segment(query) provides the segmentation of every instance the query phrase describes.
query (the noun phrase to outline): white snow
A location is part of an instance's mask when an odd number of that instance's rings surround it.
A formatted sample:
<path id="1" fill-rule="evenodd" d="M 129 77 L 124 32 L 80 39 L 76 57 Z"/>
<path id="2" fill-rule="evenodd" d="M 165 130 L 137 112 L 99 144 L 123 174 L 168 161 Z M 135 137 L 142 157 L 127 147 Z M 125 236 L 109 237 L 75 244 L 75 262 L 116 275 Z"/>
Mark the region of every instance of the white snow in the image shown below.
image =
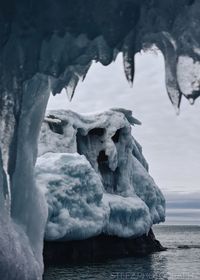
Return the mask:
<path id="1" fill-rule="evenodd" d="M 132 116 L 132 112 L 124 109 L 113 109 L 94 115 L 80 115 L 71 111 L 50 111 L 44 121 L 42 126 L 39 143 L 39 155 L 36 167 L 36 176 L 37 184 L 44 192 L 47 200 L 49 213 L 45 236 L 49 241 L 58 239 L 71 240 L 83 239 L 103 233 L 123 237 L 138 236 L 148 232 L 152 224 L 164 221 L 165 217 L 165 201 L 161 192 L 148 172 L 148 165 L 143 155 L 141 146 L 133 137 L 131 133 L 131 125 L 141 123 Z"/>

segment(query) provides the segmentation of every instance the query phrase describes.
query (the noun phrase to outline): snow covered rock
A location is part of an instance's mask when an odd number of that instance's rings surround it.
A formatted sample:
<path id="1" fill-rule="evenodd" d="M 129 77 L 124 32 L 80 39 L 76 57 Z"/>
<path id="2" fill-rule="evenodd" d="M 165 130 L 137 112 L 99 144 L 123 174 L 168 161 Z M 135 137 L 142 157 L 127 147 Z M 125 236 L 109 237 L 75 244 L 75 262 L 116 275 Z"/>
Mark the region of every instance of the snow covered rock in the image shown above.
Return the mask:
<path id="1" fill-rule="evenodd" d="M 131 134 L 131 126 L 140 122 L 132 117 L 132 112 L 124 109 L 112 109 L 95 115 L 80 115 L 71 111 L 50 111 L 44 120 L 40 135 L 38 151 L 39 155 L 36 166 L 36 176 L 37 184 L 44 192 L 48 203 L 49 213 L 45 236 L 47 240 L 78 240 L 98 235 L 102 233 L 122 237 L 140 236 L 148 232 L 152 224 L 164 221 L 165 217 L 165 199 L 148 172 L 148 164 L 143 156 L 141 147 Z"/>
<path id="2" fill-rule="evenodd" d="M 56 239 L 65 237 L 67 239 L 83 239 L 100 234 L 106 220 L 107 212 L 102 202 L 103 188 L 100 178 L 83 155 L 62 153 L 46 153 L 38 159 L 36 173 L 38 183 L 43 189 L 46 194 L 46 196 L 49 208 L 49 218 L 46 230 L 46 239 Z"/>

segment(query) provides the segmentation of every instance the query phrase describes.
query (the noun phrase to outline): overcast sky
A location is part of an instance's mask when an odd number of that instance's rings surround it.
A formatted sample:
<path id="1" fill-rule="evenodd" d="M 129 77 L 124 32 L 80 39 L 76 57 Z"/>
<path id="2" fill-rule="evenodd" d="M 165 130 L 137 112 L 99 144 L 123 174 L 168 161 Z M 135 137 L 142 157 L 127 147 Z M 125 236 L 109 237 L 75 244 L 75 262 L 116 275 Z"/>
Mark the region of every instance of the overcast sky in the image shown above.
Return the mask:
<path id="1" fill-rule="evenodd" d="M 96 111 L 101 111 L 111 107 L 123 107 L 132 110 L 135 117 L 142 121 L 142 126 L 133 127 L 133 136 L 143 145 L 143 152 L 149 164 L 151 174 L 161 189 L 166 193 L 185 193 L 200 193 L 200 102 L 198 99 L 193 107 L 184 99 L 181 106 L 181 112 L 178 117 L 167 96 L 164 80 L 164 63 L 162 55 L 159 52 L 157 55 L 152 52 L 147 53 L 141 53 L 136 55 L 136 72 L 133 89 L 130 87 L 125 78 L 123 71 L 121 54 L 116 61 L 109 66 L 105 67 L 98 63 L 94 63 L 88 73 L 84 82 L 79 84 L 77 88 L 72 102 L 68 102 L 65 92 L 49 99 L 48 109 L 69 109 L 84 113 Z"/>

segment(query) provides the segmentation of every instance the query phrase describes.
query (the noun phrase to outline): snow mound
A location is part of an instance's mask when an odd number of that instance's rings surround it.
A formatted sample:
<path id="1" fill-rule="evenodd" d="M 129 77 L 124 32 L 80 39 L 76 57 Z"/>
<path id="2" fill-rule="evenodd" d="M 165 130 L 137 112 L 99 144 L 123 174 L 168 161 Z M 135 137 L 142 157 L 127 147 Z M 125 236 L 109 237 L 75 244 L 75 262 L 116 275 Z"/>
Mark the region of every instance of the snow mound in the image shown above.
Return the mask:
<path id="1" fill-rule="evenodd" d="M 148 232 L 153 224 L 165 221 L 165 201 L 161 192 L 151 177 L 148 172 L 148 165 L 142 153 L 142 149 L 131 133 L 131 125 L 140 123 L 132 116 L 132 112 L 124 109 L 112 109 L 95 115 L 80 115 L 71 111 L 50 111 L 45 119 L 42 126 L 39 143 L 39 155 L 36 166 L 36 176 L 37 184 L 44 192 L 48 205 L 49 213 L 45 236 L 47 240 L 75 240 L 88 238 L 103 233 L 122 237 L 139 236 Z"/>

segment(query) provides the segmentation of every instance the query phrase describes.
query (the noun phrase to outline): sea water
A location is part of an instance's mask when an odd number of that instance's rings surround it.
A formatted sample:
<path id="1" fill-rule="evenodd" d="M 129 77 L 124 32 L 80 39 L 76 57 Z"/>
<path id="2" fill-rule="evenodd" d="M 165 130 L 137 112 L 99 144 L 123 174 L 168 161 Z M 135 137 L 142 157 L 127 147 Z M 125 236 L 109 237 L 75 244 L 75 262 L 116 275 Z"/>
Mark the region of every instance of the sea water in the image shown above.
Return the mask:
<path id="1" fill-rule="evenodd" d="M 162 225 L 160 226 L 154 226 L 154 232 L 157 239 L 161 242 L 163 246 L 168 247 L 167 251 L 154 253 L 145 257 L 124 258 L 115 260 L 111 260 L 103 262 L 96 262 L 72 265 L 67 264 L 64 266 L 49 267 L 45 269 L 44 280 L 79 280 L 83 279 L 90 280 L 101 280 L 112 279 L 121 280 L 126 279 L 143 280 L 189 280 L 191 279 L 200 280 L 200 226 L 186 225 L 188 226 L 180 225 Z"/>

